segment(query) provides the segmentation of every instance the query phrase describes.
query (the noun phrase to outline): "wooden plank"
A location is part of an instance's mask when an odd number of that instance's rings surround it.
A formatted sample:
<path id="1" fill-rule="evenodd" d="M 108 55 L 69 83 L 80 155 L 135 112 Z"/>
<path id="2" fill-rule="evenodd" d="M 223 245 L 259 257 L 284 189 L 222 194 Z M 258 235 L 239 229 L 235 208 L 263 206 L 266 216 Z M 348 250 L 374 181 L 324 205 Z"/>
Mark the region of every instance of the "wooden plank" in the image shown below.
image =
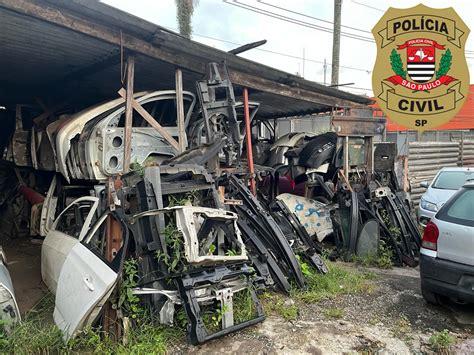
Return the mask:
<path id="1" fill-rule="evenodd" d="M 132 123 L 133 113 L 133 109 L 132 105 L 134 86 L 134 77 L 135 59 L 133 55 L 129 55 L 127 58 L 127 64 L 126 85 L 127 87 L 125 101 L 126 99 L 125 114 L 124 139 L 124 147 L 123 170 L 124 174 L 130 171 L 131 147 Z"/>
<path id="2" fill-rule="evenodd" d="M 170 135 L 168 131 L 157 122 L 135 99 L 131 99 L 133 109 L 137 111 L 151 126 L 157 130 L 160 134 L 175 150 L 179 152 L 179 145 L 177 141 Z M 126 91 L 122 88 L 118 92 L 121 97 L 125 99 L 126 97 Z"/>
<path id="3" fill-rule="evenodd" d="M 310 82 L 294 76 L 260 64 L 249 61 L 244 61 L 236 57 L 193 42 L 181 39 L 176 35 L 159 31 L 156 35 L 153 43 L 148 42 L 123 31 L 121 38 L 119 27 L 110 27 L 91 20 L 73 15 L 67 9 L 49 6 L 45 4 L 30 0 L 0 0 L 0 6 L 10 10 L 52 23 L 118 46 L 122 45 L 129 50 L 174 64 L 182 68 L 203 74 L 206 72 L 206 66 L 209 61 L 231 57 L 228 62 L 231 80 L 235 84 L 281 96 L 285 96 L 323 105 L 341 107 L 349 107 L 355 103 L 348 98 L 353 96 L 355 101 L 362 101 L 366 99 L 351 94 L 339 92 L 339 97 L 334 96 L 337 91 L 321 87 L 313 88 Z M 264 79 L 262 72 L 272 80 Z M 329 91 L 326 94 L 316 91 Z"/>
<path id="4" fill-rule="evenodd" d="M 185 124 L 184 105 L 183 94 L 182 69 L 176 69 L 175 74 L 176 99 L 177 115 L 177 119 L 179 151 L 182 153 L 186 150 L 186 139 Z"/>

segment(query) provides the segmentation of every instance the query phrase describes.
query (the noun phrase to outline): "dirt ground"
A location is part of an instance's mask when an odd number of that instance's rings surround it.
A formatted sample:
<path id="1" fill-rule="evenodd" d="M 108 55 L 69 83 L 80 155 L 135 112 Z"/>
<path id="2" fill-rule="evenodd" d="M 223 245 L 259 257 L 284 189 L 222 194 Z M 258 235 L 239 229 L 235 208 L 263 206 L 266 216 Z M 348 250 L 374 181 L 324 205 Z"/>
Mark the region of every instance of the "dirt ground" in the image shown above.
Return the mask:
<path id="1" fill-rule="evenodd" d="M 416 353 L 430 353 L 429 338 L 435 332 L 447 329 L 456 340 L 456 344 L 450 349 L 454 352 L 466 354 L 474 352 L 474 307 L 457 305 L 449 301 L 439 307 L 426 304 L 421 295 L 418 269 L 406 268 L 394 268 L 389 270 L 367 269 L 378 275 L 369 284 L 366 292 L 354 295 L 346 295 L 330 300 L 324 300 L 317 303 L 300 305 L 297 320 L 289 321 L 276 316 L 268 316 L 264 322 L 258 325 L 197 347 L 181 344 L 170 349 L 171 353 L 211 354 L 230 353 L 279 353 L 283 354 L 302 353 L 315 354 L 361 352 Z M 29 309 L 48 292 L 41 281 L 40 266 L 40 245 L 25 239 L 3 244 L 8 260 L 8 265 L 15 289 L 16 297 L 22 313 Z M 340 318 L 334 319 L 327 315 L 327 309 L 338 309 Z M 356 268 L 354 264 L 346 264 L 347 267 Z"/>
<path id="2" fill-rule="evenodd" d="M 31 240 L 28 238 L 19 238 L 17 239 L 11 239 L 2 243 L 8 262 L 8 268 L 11 276 L 18 305 L 22 314 L 33 307 L 40 299 L 46 295 L 48 291 L 41 278 L 41 245 L 39 240 Z"/>
<path id="3" fill-rule="evenodd" d="M 373 352 L 392 353 L 430 353 L 429 338 L 435 332 L 447 329 L 456 340 L 451 350 L 457 353 L 474 353 L 474 307 L 456 305 L 449 302 L 442 306 L 433 306 L 426 304 L 421 295 L 418 269 L 402 268 L 394 268 L 389 270 L 369 269 L 378 275 L 367 293 L 356 295 L 345 295 L 332 300 L 323 301 L 316 304 L 305 304 L 300 310 L 298 317 L 295 321 L 289 321 L 273 316 L 268 318 L 262 323 L 249 329 L 197 347 L 178 347 L 172 352 L 199 354 L 235 353 L 327 354 L 332 353 Z M 341 319 L 330 319 L 324 312 L 329 308 L 344 309 Z"/>

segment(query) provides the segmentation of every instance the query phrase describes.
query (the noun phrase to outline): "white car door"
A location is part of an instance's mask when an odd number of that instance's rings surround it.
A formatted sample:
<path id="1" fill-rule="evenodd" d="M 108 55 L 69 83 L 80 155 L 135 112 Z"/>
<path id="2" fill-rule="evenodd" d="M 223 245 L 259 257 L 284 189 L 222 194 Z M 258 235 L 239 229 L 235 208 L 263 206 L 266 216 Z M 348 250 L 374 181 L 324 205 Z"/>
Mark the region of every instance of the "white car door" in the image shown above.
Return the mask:
<path id="1" fill-rule="evenodd" d="M 99 199 L 96 197 L 88 196 L 79 198 L 74 201 L 65 209 L 61 213 L 54 222 L 43 243 L 41 255 L 41 269 L 42 279 L 50 291 L 55 295 L 59 277 L 66 257 L 75 245 L 79 243 L 84 237 L 89 229 L 97 208 Z"/>
<path id="2" fill-rule="evenodd" d="M 81 243 L 76 243 L 67 256 L 63 266 L 59 277 L 55 301 L 54 320 L 57 326 L 63 331 L 65 341 L 75 336 L 83 327 L 92 323 L 97 316 L 113 290 L 118 278 L 118 274 L 95 254 L 85 245 Z"/>
<path id="3" fill-rule="evenodd" d="M 82 241 L 73 246 L 66 258 L 59 277 L 56 295 L 54 318 L 56 325 L 63 331 L 65 340 L 75 336 L 83 327 L 91 325 L 98 315 L 117 283 L 121 257 L 115 255 L 115 259 L 110 264 L 104 261 L 101 256 L 105 242 L 107 223 L 107 217 L 111 216 L 110 212 L 101 216 L 90 229 Z"/>

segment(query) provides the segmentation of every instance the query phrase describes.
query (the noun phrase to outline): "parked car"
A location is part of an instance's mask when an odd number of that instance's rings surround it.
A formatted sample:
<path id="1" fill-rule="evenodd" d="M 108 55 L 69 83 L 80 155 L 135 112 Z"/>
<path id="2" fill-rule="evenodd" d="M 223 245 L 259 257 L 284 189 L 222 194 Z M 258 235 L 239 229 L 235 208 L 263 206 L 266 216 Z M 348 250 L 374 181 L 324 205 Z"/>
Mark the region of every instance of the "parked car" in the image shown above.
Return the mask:
<path id="1" fill-rule="evenodd" d="M 420 270 L 422 295 L 429 303 L 438 303 L 440 296 L 446 296 L 463 302 L 474 303 L 474 181 L 470 181 L 463 186 L 439 211 L 428 223 L 424 231 L 420 253 Z"/>
<path id="2" fill-rule="evenodd" d="M 427 188 L 427 191 L 422 195 L 418 210 L 418 221 L 421 226 L 425 227 L 428 223 L 446 202 L 467 180 L 474 179 L 474 169 L 467 167 L 449 167 L 440 169 L 431 182 L 425 181 L 420 183 L 421 187 Z"/>

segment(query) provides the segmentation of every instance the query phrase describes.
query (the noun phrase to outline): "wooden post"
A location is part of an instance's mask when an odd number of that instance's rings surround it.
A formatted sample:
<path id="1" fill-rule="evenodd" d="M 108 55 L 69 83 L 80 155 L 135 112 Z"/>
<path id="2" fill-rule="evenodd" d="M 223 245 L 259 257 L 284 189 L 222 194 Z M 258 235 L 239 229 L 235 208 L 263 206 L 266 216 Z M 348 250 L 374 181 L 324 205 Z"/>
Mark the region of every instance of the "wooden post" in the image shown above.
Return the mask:
<path id="1" fill-rule="evenodd" d="M 123 173 L 129 172 L 131 155 L 131 140 L 132 128 L 133 108 L 132 103 L 133 99 L 134 81 L 134 74 L 135 60 L 133 55 L 129 55 L 127 58 L 127 64 L 126 87 L 126 99 L 125 116 L 124 139 L 124 148 L 123 169 Z"/>
<path id="2" fill-rule="evenodd" d="M 179 145 L 177 141 L 172 137 L 170 133 L 155 120 L 136 100 L 132 98 L 131 101 L 133 109 L 154 128 L 158 131 L 163 138 L 177 151 L 179 151 Z M 118 92 L 121 97 L 126 98 L 126 92 L 123 88 Z"/>
<path id="3" fill-rule="evenodd" d="M 180 154 L 186 150 L 186 137 L 185 126 L 184 107 L 183 92 L 182 73 L 182 69 L 176 69 L 175 76 L 176 98 L 177 117 L 178 137 L 179 148 Z"/>

